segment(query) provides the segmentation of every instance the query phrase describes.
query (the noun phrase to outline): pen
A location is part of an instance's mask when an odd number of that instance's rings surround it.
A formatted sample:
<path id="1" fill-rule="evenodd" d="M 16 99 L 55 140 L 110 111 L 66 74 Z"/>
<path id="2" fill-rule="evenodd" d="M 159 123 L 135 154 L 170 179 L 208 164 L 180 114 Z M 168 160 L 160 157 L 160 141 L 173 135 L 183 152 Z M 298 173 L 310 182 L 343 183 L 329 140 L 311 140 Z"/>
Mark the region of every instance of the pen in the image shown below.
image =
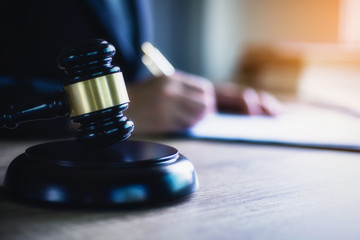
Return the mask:
<path id="1" fill-rule="evenodd" d="M 149 42 L 144 42 L 141 47 L 143 53 L 142 60 L 144 64 L 153 75 L 157 77 L 164 76 L 170 76 L 174 74 L 175 73 L 175 69 L 170 62 L 166 59 L 162 53 Z"/>

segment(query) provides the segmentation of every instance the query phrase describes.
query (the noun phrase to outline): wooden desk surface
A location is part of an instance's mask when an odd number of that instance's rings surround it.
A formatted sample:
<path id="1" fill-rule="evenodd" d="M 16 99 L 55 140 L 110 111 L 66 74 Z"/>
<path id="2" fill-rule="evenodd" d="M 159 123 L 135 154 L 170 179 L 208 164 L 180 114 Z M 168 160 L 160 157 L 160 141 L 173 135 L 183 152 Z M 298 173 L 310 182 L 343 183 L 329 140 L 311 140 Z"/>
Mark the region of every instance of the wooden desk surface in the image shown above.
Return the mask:
<path id="1" fill-rule="evenodd" d="M 186 140 L 156 140 L 159 142 L 174 146 L 183 154 L 192 160 L 197 170 L 200 182 L 200 188 L 191 198 L 184 202 L 159 208 L 125 211 L 116 209 L 100 211 L 57 209 L 28 206 L 10 200 L 3 189 L 0 192 L 0 239 L 19 239 L 23 240 L 62 239 L 70 240 L 75 239 L 157 239 L 187 240 L 192 239 L 293 239 L 360 239 L 360 154 L 356 153 L 257 145 Z M 6 169 L 12 159 L 35 142 L 0 142 L 0 180 L 3 180 Z"/>

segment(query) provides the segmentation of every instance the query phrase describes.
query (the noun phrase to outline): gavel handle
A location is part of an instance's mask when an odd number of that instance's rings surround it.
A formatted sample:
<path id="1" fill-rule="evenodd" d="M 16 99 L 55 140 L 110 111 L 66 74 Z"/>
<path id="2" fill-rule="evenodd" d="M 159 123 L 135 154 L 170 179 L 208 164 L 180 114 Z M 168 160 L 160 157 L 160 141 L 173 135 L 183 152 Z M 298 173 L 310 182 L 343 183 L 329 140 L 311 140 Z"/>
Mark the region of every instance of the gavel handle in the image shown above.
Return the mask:
<path id="1" fill-rule="evenodd" d="M 65 96 L 66 95 L 62 92 L 59 91 L 54 94 L 50 96 L 41 99 L 29 105 L 22 107 L 17 108 L 12 105 L 9 107 L 0 111 L 0 128 L 6 127 L 9 128 L 16 128 L 19 123 L 29 121 L 45 119 L 50 119 L 65 116 L 69 113 L 69 110 Z"/>

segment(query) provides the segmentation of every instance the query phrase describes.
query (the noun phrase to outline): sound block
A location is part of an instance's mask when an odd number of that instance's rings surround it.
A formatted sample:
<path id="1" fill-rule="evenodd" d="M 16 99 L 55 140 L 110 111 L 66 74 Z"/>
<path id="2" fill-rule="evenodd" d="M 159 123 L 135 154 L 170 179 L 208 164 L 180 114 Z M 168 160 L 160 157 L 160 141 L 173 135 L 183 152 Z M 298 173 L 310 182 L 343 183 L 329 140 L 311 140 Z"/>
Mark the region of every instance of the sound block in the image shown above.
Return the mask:
<path id="1" fill-rule="evenodd" d="M 4 182 L 5 188 L 13 195 L 24 199 L 72 205 L 119 205 L 152 204 L 164 203 L 184 197 L 194 192 L 199 187 L 196 172 L 192 163 L 174 148 L 169 146 L 150 142 L 132 141 L 118 142 L 106 148 L 89 148 L 82 145 L 73 140 L 53 142 L 32 146 L 12 161 L 7 171 Z"/>

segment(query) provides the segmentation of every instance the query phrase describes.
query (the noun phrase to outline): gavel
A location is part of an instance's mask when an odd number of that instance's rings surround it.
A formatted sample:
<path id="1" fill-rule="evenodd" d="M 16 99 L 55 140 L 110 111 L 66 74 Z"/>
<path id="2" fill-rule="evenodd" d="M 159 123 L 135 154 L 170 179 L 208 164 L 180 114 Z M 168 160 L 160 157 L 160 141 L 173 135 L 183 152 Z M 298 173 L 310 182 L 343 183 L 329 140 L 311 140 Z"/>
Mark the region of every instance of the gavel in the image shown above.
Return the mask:
<path id="1" fill-rule="evenodd" d="M 163 144 L 134 140 L 122 141 L 129 138 L 134 128 L 134 123 L 122 114 L 128 107 L 129 101 L 122 73 L 119 67 L 110 64 L 115 53 L 115 47 L 106 41 L 97 39 L 78 45 L 74 45 L 64 49 L 58 59 L 58 66 L 65 71 L 68 77 L 63 83 L 63 90 L 24 108 L 17 108 L 12 106 L 0 113 L 0 127 L 16 127 L 19 122 L 70 115 L 72 121 L 80 124 L 76 139 L 63 140 L 39 144 L 30 147 L 12 161 L 7 170 L 4 180 L 4 188 L 13 196 L 23 200 L 70 205 L 95 206 L 116 205 L 123 206 L 165 203 L 174 200 L 182 199 L 195 191 L 198 187 L 197 175 L 193 164 L 175 148 Z"/>
<path id="2" fill-rule="evenodd" d="M 129 106 L 129 100 L 123 76 L 119 67 L 111 64 L 114 55 L 116 51 L 114 46 L 106 41 L 101 39 L 94 39 L 82 44 L 69 46 L 61 51 L 58 60 L 58 65 L 69 77 L 63 81 L 63 91 L 57 92 L 30 105 L 19 107 L 10 106 L 0 112 L 0 127 L 14 128 L 21 122 L 60 117 L 69 115 L 73 122 L 80 124 L 76 138 L 79 142 L 87 146 L 94 146 L 99 147 L 111 145 L 114 142 L 126 140 L 131 134 L 134 128 L 134 123 L 126 117 L 123 113 Z"/>

